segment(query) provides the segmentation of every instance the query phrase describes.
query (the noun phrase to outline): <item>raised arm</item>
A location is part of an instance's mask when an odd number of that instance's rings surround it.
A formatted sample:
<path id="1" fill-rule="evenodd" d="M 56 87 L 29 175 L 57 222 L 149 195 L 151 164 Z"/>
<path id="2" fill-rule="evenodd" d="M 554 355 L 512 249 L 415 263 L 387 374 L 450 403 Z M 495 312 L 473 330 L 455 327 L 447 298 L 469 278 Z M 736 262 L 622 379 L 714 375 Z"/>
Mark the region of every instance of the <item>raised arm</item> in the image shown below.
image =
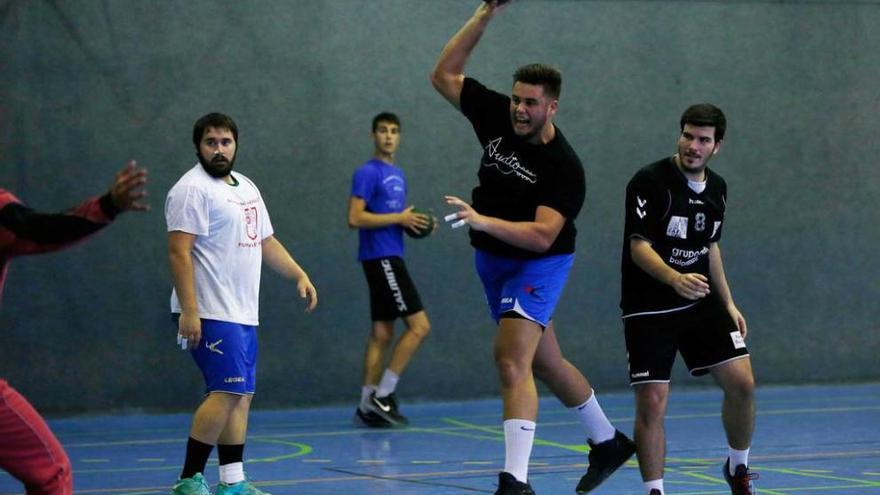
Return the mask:
<path id="1" fill-rule="evenodd" d="M 10 193 L 0 190 L 0 227 L 10 231 L 14 236 L 9 245 L 3 246 L 5 252 L 10 255 L 33 254 L 59 250 L 85 238 L 106 226 L 121 212 L 132 210 L 145 210 L 149 207 L 140 201 L 147 195 L 143 188 L 147 178 L 146 170 L 137 167 L 135 161 L 130 161 L 128 165 L 117 173 L 110 191 L 99 197 L 88 199 L 77 207 L 60 213 L 44 213 L 36 211 L 24 205 Z"/>
<path id="2" fill-rule="evenodd" d="M 448 41 L 440 55 L 431 73 L 430 78 L 435 89 L 455 107 L 460 110 L 460 97 L 464 81 L 464 67 L 472 51 L 481 38 L 486 27 L 493 16 L 505 7 L 505 5 L 499 6 L 496 0 L 489 2 L 481 2 L 473 15 L 455 35 Z"/>

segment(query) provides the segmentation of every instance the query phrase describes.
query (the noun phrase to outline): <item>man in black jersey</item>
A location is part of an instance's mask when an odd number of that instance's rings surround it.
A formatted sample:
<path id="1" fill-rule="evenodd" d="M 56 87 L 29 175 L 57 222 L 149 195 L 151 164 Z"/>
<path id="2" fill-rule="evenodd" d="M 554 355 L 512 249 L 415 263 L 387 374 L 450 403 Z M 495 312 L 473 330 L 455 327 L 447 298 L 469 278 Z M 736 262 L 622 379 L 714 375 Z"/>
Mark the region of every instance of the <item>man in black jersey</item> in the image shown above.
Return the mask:
<path id="1" fill-rule="evenodd" d="M 497 325 L 494 350 L 504 409 L 505 467 L 499 476 L 497 495 L 534 495 L 528 481 L 528 462 L 534 439 L 538 401 L 534 378 L 538 376 L 584 425 L 590 447 L 589 468 L 575 490 L 584 494 L 595 488 L 634 453 L 634 444 L 612 426 L 603 412 L 587 379 L 561 353 L 551 319 L 574 258 L 576 232 L 574 221 L 583 204 L 585 192 L 584 170 L 578 157 L 552 119 L 557 110 L 562 77 L 556 69 L 542 64 L 525 65 L 516 70 L 510 97 L 491 90 L 463 73 L 464 65 L 490 20 L 504 8 L 496 0 L 481 2 L 473 16 L 446 44 L 430 77 L 436 89 L 471 122 L 483 152 L 478 174 L 479 184 L 472 192 L 472 205 L 456 197 L 447 195 L 447 203 L 459 209 L 453 216 L 458 225 L 468 224 L 477 270 L 483 284 L 490 312 Z"/>
<path id="2" fill-rule="evenodd" d="M 734 303 L 725 275 L 719 245 L 726 206 L 727 187 L 723 179 L 706 166 L 720 149 L 726 128 L 726 118 L 721 110 L 709 103 L 690 106 L 682 115 L 676 154 L 653 163 L 639 170 L 627 185 L 625 234 L 622 259 L 622 307 L 631 382 L 636 400 L 635 436 L 641 473 L 648 495 L 664 495 L 663 478 L 665 450 L 664 420 L 669 390 L 670 375 L 676 352 L 680 352 L 692 376 L 711 374 L 723 391 L 722 419 L 729 446 L 729 456 L 723 467 L 723 475 L 735 495 L 755 494 L 752 479 L 758 477 L 748 469 L 748 454 L 755 423 L 754 380 L 745 340 L 747 329 L 746 321 Z"/>

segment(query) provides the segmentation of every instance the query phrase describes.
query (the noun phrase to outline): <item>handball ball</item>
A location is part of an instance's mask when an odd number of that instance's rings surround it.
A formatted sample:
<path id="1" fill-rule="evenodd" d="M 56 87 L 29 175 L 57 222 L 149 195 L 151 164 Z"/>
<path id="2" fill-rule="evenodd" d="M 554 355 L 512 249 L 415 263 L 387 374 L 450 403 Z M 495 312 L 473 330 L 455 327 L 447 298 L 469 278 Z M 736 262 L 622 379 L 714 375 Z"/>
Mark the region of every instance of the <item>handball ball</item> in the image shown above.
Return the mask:
<path id="1" fill-rule="evenodd" d="M 428 236 L 433 232 L 434 226 L 434 217 L 430 214 L 414 208 L 412 211 L 414 213 L 421 214 L 427 216 L 429 220 L 429 224 L 423 229 L 416 231 L 408 228 L 404 228 L 405 233 L 412 238 L 416 239 L 420 239 L 424 238 Z"/>

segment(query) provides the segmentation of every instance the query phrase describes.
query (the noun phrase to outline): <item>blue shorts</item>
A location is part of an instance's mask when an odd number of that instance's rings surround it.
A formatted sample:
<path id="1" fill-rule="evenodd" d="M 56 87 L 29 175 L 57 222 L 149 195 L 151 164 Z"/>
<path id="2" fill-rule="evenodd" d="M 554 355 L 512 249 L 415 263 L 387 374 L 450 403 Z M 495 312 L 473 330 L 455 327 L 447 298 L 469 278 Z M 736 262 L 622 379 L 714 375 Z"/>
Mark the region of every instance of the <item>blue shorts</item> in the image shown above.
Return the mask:
<path id="1" fill-rule="evenodd" d="M 244 395 L 255 393 L 255 383 L 257 352 L 257 327 L 222 321 L 206 319 L 201 319 L 202 334 L 198 348 L 191 349 L 190 353 L 203 375 L 206 384 L 205 393 L 220 392 Z"/>
<path id="2" fill-rule="evenodd" d="M 574 258 L 573 254 L 554 255 L 542 258 L 527 260 L 507 258 L 493 255 L 480 250 L 475 250 L 475 264 L 477 272 L 483 284 L 491 316 L 497 323 L 504 313 L 513 312 L 544 327 L 548 325 L 568 277 Z"/>

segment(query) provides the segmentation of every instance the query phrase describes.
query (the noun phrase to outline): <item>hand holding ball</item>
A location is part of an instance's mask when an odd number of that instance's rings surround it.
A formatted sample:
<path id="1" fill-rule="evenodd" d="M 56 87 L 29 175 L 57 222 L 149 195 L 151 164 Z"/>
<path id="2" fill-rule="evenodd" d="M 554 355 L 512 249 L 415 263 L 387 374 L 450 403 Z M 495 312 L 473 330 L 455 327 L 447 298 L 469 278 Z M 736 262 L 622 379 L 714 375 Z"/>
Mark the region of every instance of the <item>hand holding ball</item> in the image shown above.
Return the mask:
<path id="1" fill-rule="evenodd" d="M 428 218 L 428 225 L 422 228 L 413 229 L 409 228 L 404 228 L 404 232 L 410 237 L 416 239 L 421 239 L 427 237 L 433 232 L 435 225 L 434 218 L 432 214 L 412 208 L 412 213 L 421 215 Z"/>

